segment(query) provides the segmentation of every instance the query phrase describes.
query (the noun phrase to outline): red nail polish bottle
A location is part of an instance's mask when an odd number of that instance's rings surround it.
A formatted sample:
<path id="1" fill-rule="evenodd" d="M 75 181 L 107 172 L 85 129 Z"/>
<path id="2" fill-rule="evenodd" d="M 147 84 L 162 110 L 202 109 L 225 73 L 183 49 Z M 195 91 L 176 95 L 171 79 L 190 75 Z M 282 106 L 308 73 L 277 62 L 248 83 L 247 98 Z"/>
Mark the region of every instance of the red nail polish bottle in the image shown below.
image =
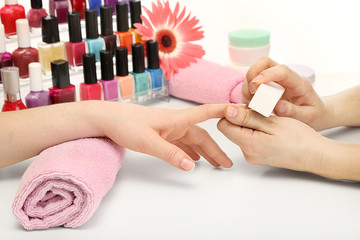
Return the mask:
<path id="1" fill-rule="evenodd" d="M 75 87 L 74 85 L 70 83 L 68 62 L 64 60 L 56 60 L 52 62 L 51 61 L 51 65 L 52 77 L 53 87 L 49 89 L 51 101 L 52 104 L 62 103 L 69 102 L 74 102 L 75 100 Z"/>
<path id="2" fill-rule="evenodd" d="M 70 0 L 72 8 L 72 12 L 79 12 L 80 14 L 80 18 L 83 19 L 84 19 L 84 12 L 86 9 L 86 0 Z"/>
<path id="3" fill-rule="evenodd" d="M 27 78 L 29 75 L 29 69 L 28 65 L 32 62 L 38 62 L 39 60 L 38 54 L 38 50 L 34 48 L 32 48 L 30 44 L 29 25 L 28 20 L 24 19 L 20 19 L 16 20 L 17 35 L 18 45 L 18 49 L 14 50 L 13 53 L 13 65 L 19 68 L 19 74 L 21 78 Z"/>
<path id="4" fill-rule="evenodd" d="M 47 16 L 48 14 L 44 8 L 42 6 L 42 0 L 31 0 L 31 8 L 27 14 L 27 18 L 29 22 L 29 26 L 32 28 L 32 31 L 34 30 L 33 28 L 40 28 L 41 26 L 41 18 Z"/>
<path id="5" fill-rule="evenodd" d="M 95 54 L 90 53 L 92 54 L 85 54 L 83 55 L 84 83 L 80 83 L 80 99 L 81 101 L 88 100 L 101 100 L 101 95 L 102 89 L 100 83 L 97 82 L 96 70 L 95 61 Z"/>
<path id="6" fill-rule="evenodd" d="M 117 35 L 119 39 L 120 45 L 120 47 L 124 47 L 128 49 L 128 54 L 131 54 L 131 46 L 133 43 L 133 35 L 131 31 L 129 31 L 128 14 L 128 4 L 124 2 L 116 3 L 117 28 L 117 32 L 115 32 Z"/>
<path id="7" fill-rule="evenodd" d="M 16 20 L 21 18 L 25 18 L 25 10 L 23 6 L 18 4 L 18 0 L 5 0 L 5 6 L 0 9 L 1 21 L 3 24 L 5 28 L 5 34 L 8 36 L 17 34 L 16 33 L 16 27 L 15 22 Z"/>
<path id="8" fill-rule="evenodd" d="M 5 67 L 5 68 L 0 69 L 3 82 L 4 96 L 5 101 L 2 110 L 2 112 L 11 111 L 21 110 L 26 108 L 21 99 L 20 93 L 19 76 L 19 71 L 17 67 Z"/>
<path id="9" fill-rule="evenodd" d="M 70 41 L 65 43 L 66 47 L 67 56 L 69 63 L 70 67 L 75 68 L 82 65 L 82 55 L 85 54 L 86 50 L 85 43 L 82 39 L 81 31 L 80 18 L 80 13 L 76 12 L 72 12 L 74 13 L 68 13 L 67 18 L 68 16 L 69 37 Z"/>

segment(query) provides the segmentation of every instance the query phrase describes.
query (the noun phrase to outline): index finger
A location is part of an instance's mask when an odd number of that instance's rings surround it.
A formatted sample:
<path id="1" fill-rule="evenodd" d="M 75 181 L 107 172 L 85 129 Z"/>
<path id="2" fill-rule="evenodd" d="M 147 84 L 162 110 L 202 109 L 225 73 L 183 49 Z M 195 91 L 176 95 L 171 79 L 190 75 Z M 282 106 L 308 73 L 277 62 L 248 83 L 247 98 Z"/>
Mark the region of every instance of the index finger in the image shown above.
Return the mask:
<path id="1" fill-rule="evenodd" d="M 189 126 L 214 118 L 223 118 L 225 109 L 228 104 L 205 104 L 199 106 L 180 110 L 176 116 L 178 119 L 178 121 L 185 125 Z"/>

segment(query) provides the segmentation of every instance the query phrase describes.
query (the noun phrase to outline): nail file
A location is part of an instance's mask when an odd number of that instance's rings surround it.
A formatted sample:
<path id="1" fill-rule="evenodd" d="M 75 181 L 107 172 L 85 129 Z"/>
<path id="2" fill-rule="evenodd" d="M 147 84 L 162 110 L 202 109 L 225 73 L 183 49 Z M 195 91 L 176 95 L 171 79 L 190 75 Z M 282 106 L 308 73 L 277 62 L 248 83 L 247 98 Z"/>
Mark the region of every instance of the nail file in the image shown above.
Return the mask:
<path id="1" fill-rule="evenodd" d="M 269 117 L 273 111 L 278 101 L 279 101 L 283 94 L 285 90 L 282 86 L 276 83 L 272 82 L 264 84 L 262 84 L 259 86 L 257 90 L 249 104 L 249 107 L 262 115 L 266 117 Z"/>

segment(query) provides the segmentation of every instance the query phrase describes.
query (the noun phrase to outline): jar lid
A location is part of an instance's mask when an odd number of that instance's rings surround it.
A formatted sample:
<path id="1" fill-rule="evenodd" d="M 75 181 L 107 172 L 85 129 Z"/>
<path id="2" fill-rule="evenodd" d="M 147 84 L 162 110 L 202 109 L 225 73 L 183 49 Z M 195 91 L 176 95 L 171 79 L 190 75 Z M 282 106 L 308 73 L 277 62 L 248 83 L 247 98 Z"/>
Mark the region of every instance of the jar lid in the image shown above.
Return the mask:
<path id="1" fill-rule="evenodd" d="M 270 32 L 266 31 L 267 30 L 255 29 L 241 29 L 229 33 L 228 35 L 229 41 L 229 45 L 236 47 L 245 48 L 261 47 L 262 46 L 269 45 L 270 37 Z"/>

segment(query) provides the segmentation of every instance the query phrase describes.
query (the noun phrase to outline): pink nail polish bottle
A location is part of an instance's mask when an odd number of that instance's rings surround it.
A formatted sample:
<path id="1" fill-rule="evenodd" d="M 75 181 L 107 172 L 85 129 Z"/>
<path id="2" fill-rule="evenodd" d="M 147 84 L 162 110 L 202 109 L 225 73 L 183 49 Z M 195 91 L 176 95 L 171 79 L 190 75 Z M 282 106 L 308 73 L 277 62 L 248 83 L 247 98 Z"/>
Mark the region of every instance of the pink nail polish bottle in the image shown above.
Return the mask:
<path id="1" fill-rule="evenodd" d="M 12 57 L 11 53 L 7 52 L 6 51 L 5 35 L 4 28 L 3 24 L 0 24 L 0 69 L 4 67 L 11 66 L 13 65 Z M 0 83 L 2 83 L 1 74 L 0 76 Z"/>
<path id="2" fill-rule="evenodd" d="M 117 101 L 119 100 L 118 91 L 118 83 L 117 79 L 114 78 L 112 53 L 109 51 L 105 50 L 104 52 L 104 50 L 100 52 L 101 72 L 101 79 L 98 81 L 102 84 L 104 100 L 111 101 Z"/>
<path id="3" fill-rule="evenodd" d="M 55 16 L 58 18 L 58 22 L 59 24 L 68 22 L 67 21 L 67 14 L 69 11 L 69 5 L 68 0 L 49 0 L 49 12 L 51 16 Z"/>
<path id="4" fill-rule="evenodd" d="M 34 27 L 40 29 L 41 25 L 41 18 L 47 16 L 48 14 L 44 8 L 42 6 L 42 0 L 31 0 L 31 8 L 27 14 L 27 18 L 29 22 L 29 27 L 30 25 L 32 32 Z"/>

